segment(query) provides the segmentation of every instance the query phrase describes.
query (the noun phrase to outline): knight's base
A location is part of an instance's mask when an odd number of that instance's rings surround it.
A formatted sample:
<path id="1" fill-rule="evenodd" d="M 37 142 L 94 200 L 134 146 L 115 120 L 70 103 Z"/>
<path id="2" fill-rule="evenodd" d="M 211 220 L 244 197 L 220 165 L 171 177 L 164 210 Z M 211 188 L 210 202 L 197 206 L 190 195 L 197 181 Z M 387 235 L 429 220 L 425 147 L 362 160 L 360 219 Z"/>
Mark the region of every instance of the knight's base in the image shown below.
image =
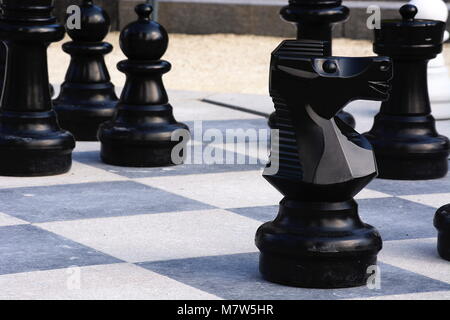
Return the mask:
<path id="1" fill-rule="evenodd" d="M 103 162 L 111 165 L 129 167 L 156 167 L 171 166 L 176 164 L 172 160 L 172 150 L 174 146 L 173 144 L 149 145 L 136 145 L 117 143 L 105 143 L 103 142 L 101 146 L 101 158 Z"/>
<path id="2" fill-rule="evenodd" d="M 68 172 L 70 170 L 72 163 L 72 150 L 12 150 L 6 149 L 0 151 L 2 155 L 0 158 L 0 176 L 34 177 L 39 176 L 49 176 L 61 174 Z"/>
<path id="3" fill-rule="evenodd" d="M 305 258 L 295 259 L 274 255 L 261 253 L 260 258 L 260 271 L 263 277 L 268 281 L 284 285 L 306 288 L 330 289 L 335 288 L 345 288 L 362 286 L 367 285 L 368 279 L 371 274 L 369 267 L 377 264 L 377 255 L 341 258 L 313 258 L 309 259 Z"/>
<path id="4" fill-rule="evenodd" d="M 428 156 L 417 155 L 415 158 L 412 154 L 410 158 L 396 158 L 383 156 L 378 154 L 376 155 L 378 170 L 379 171 L 378 178 L 382 179 L 403 180 L 427 180 L 443 178 L 448 174 L 448 156 L 445 152 L 444 154 L 440 154 Z"/>
<path id="5" fill-rule="evenodd" d="M 280 205 L 280 211 L 277 219 L 260 227 L 256 236 L 256 245 L 261 250 L 260 263 L 260 271 L 265 280 L 285 285 L 308 288 L 341 288 L 363 286 L 367 284 L 369 277 L 373 274 L 377 259 L 377 255 L 382 246 L 382 241 L 377 231 L 372 227 L 363 223 L 358 216 L 356 201 L 350 201 L 335 203 L 307 203 L 284 199 Z"/>

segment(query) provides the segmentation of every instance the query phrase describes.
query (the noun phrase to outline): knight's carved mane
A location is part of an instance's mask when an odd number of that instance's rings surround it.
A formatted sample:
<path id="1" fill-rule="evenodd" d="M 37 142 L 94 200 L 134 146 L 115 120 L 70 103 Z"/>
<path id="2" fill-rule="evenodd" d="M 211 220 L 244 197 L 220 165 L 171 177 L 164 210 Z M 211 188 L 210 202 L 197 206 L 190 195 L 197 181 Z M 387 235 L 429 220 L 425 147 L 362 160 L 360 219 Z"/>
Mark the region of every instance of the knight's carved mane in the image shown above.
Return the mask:
<path id="1" fill-rule="evenodd" d="M 279 131 L 279 143 L 272 141 L 272 157 L 277 157 L 279 160 L 279 169 L 277 175 L 301 180 L 303 177 L 303 169 L 300 160 L 296 133 L 292 119 L 295 118 L 285 98 L 275 90 L 271 90 L 271 95 L 275 106 L 276 122 L 275 126 Z M 324 57 L 328 46 L 326 42 L 309 40 L 300 41 L 296 40 L 287 40 L 282 43 L 275 51 L 278 57 L 292 59 L 310 57 Z"/>

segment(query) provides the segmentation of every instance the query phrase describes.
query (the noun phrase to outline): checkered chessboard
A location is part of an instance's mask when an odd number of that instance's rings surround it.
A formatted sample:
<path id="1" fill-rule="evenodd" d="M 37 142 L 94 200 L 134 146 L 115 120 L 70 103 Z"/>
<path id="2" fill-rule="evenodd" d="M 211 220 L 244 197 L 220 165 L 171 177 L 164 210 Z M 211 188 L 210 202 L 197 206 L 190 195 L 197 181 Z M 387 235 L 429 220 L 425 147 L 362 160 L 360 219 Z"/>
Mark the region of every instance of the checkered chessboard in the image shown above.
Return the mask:
<path id="1" fill-rule="evenodd" d="M 5 299 L 287 299 L 450 299 L 450 263 L 440 259 L 436 251 L 436 234 L 432 222 L 436 208 L 450 201 L 450 177 L 436 181 L 404 182 L 376 180 L 357 197 L 362 219 L 378 228 L 384 240 L 384 248 L 379 257 L 381 272 L 381 289 L 358 288 L 334 290 L 316 290 L 287 287 L 265 282 L 258 273 L 258 251 L 254 244 L 254 235 L 260 225 L 276 216 L 281 195 L 261 177 L 262 164 L 223 165 L 189 164 L 166 168 L 122 168 L 102 164 L 99 158 L 99 143 L 78 143 L 71 172 L 61 176 L 34 178 L 0 178 L 0 298 Z M 203 119 L 203 130 L 214 128 L 223 131 L 229 128 L 267 128 L 266 119 L 261 116 L 204 102 L 205 97 L 211 102 L 267 113 L 271 107 L 267 97 L 244 95 L 212 95 L 188 92 L 170 92 L 177 119 L 193 126 L 195 120 Z M 359 131 L 367 130 L 378 105 L 359 102 L 349 108 L 357 117 Z M 450 122 L 441 122 L 438 129 L 450 131 Z M 194 138 L 193 144 L 205 148 L 205 143 Z M 223 147 L 229 152 L 238 152 L 227 146 Z"/>

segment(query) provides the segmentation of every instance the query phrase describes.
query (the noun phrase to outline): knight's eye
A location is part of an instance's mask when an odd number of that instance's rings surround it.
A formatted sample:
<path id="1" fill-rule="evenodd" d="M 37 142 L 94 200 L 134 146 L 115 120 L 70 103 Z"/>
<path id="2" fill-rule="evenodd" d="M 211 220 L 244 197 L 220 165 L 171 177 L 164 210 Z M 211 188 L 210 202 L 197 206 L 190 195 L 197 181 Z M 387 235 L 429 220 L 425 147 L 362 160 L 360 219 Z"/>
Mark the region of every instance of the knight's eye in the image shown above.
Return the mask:
<path id="1" fill-rule="evenodd" d="M 386 62 L 382 62 L 380 66 L 380 71 L 384 72 L 389 71 L 390 67 L 390 63 Z"/>
<path id="2" fill-rule="evenodd" d="M 323 66 L 323 70 L 327 73 L 328 73 L 332 74 L 336 72 L 338 68 L 337 69 L 337 64 L 333 61 L 327 60 L 329 61 L 324 62 Z"/>

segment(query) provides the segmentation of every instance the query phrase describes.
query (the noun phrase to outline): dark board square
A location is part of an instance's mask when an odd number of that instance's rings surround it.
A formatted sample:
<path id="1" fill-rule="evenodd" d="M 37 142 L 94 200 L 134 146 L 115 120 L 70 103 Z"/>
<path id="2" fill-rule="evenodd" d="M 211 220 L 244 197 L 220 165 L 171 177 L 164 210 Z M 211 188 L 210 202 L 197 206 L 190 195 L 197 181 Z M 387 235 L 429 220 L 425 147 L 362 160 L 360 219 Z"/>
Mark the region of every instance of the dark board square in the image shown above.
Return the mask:
<path id="1" fill-rule="evenodd" d="M 31 225 L 18 225 L 12 226 L 0 227 L 0 274 L 4 274 L 56 269 L 74 266 L 82 266 L 117 263 L 122 261 L 52 233 Z"/>
<path id="2" fill-rule="evenodd" d="M 133 215 L 178 211 L 209 209 L 211 206 L 164 191 L 131 181 L 117 181 L 113 182 L 93 183 L 39 187 L 7 189 L 0 190 L 0 211 L 27 221 L 35 223 L 57 221 Z"/>
<path id="3" fill-rule="evenodd" d="M 264 300 L 279 299 L 283 300 L 342 299 L 366 298 L 389 295 L 450 290 L 450 284 L 431 279 L 387 264 L 380 264 L 381 289 L 369 289 L 368 287 L 328 290 L 293 288 L 270 283 L 262 279 L 258 271 L 258 252 L 232 255 L 203 257 L 189 259 L 142 263 L 138 265 L 188 285 L 218 296 L 225 299 L 250 300 Z"/>

